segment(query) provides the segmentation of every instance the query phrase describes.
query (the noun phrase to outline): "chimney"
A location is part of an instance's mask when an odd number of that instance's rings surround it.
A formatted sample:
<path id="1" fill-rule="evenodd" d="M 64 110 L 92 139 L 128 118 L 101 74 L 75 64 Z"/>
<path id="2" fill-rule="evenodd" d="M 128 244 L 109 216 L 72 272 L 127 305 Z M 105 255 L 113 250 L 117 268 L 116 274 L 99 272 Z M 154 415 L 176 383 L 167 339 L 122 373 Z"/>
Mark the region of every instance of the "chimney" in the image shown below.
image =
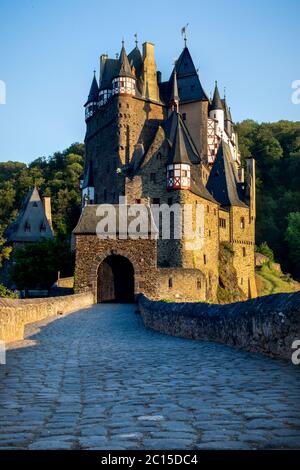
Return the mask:
<path id="1" fill-rule="evenodd" d="M 43 204 L 45 215 L 52 230 L 52 220 L 51 203 L 51 197 L 43 197 Z"/>
<path id="2" fill-rule="evenodd" d="M 143 45 L 143 80 L 144 84 L 143 91 L 143 96 L 155 101 L 159 101 L 159 94 L 157 82 L 156 67 L 154 56 L 154 44 L 146 41 Z"/>

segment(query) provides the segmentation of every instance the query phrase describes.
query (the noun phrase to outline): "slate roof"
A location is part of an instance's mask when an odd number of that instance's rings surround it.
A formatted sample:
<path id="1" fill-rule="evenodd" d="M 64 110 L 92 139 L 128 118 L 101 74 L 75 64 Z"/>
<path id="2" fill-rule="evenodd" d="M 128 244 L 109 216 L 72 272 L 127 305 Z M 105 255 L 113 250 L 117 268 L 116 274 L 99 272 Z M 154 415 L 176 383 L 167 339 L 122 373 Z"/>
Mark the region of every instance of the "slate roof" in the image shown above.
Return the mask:
<path id="1" fill-rule="evenodd" d="M 5 233 L 8 242 L 34 242 L 46 238 L 53 238 L 53 231 L 46 217 L 43 204 L 36 187 L 34 187 L 28 191 L 26 198 L 25 198 L 20 211 L 15 221 L 11 224 L 10 224 Z M 25 225 L 30 226 L 30 231 L 25 230 Z M 44 226 L 45 230 L 41 232 L 41 226 Z"/>
<path id="2" fill-rule="evenodd" d="M 90 103 L 91 102 L 98 102 L 99 89 L 98 85 L 97 80 L 94 73 L 94 75 L 90 90 L 86 104 Z"/>
<path id="3" fill-rule="evenodd" d="M 240 186 L 238 181 L 234 164 L 228 144 L 222 141 L 219 147 L 216 158 L 212 167 L 206 187 L 215 199 L 224 207 L 232 206 L 247 207 L 245 203 L 242 200 L 242 195 L 240 191 Z"/>
<path id="4" fill-rule="evenodd" d="M 177 75 L 177 79 L 180 103 L 184 103 L 194 101 L 208 101 L 208 97 L 203 88 L 199 79 L 197 71 L 195 67 L 189 51 L 187 47 L 185 47 L 182 52 L 176 63 L 175 68 Z M 173 71 L 169 82 L 163 82 L 159 85 L 160 89 L 161 98 L 165 103 L 169 103 L 172 89 L 172 83 Z"/>
<path id="5" fill-rule="evenodd" d="M 116 76 L 117 76 L 119 68 L 119 60 L 117 59 L 111 59 L 107 58 L 105 62 L 100 85 L 100 90 L 107 89 L 111 89 L 112 87 L 112 79 Z"/>
<path id="6" fill-rule="evenodd" d="M 86 188 L 87 187 L 94 187 L 94 176 L 92 160 L 88 163 L 87 170 L 84 176 L 82 187 L 82 189 Z"/>
<path id="7" fill-rule="evenodd" d="M 194 165 L 199 165 L 201 161 L 200 157 L 189 133 L 182 119 L 180 114 L 173 111 L 173 112 L 168 119 L 164 127 L 166 136 L 170 147 L 167 164 L 180 163 Z M 217 202 L 205 187 L 200 179 L 196 182 L 191 177 L 191 191 L 195 194 L 213 202 Z"/>
<path id="8" fill-rule="evenodd" d="M 201 161 L 195 146 L 189 133 L 182 119 L 180 114 L 175 111 L 174 110 L 167 120 L 164 125 L 165 134 L 170 146 L 169 158 L 168 159 L 168 164 L 176 163 L 180 163 L 199 164 Z"/>
<path id="9" fill-rule="evenodd" d="M 211 103 L 210 109 L 213 110 L 218 110 L 218 109 L 222 110 L 224 109 L 223 106 L 222 100 L 221 100 L 217 84 L 216 82 L 214 92 L 213 99 Z"/>
<path id="10" fill-rule="evenodd" d="M 143 61 L 141 53 L 137 45 L 128 55 L 128 59 L 131 66 L 135 66 L 134 67 L 136 71 L 136 76 L 139 77 L 141 76 L 142 72 L 143 65 Z"/>
<path id="11" fill-rule="evenodd" d="M 102 203 L 102 212 L 97 216 L 97 211 L 98 205 L 87 205 L 84 207 L 77 225 L 73 231 L 74 234 L 95 234 L 96 232 L 97 225 L 104 217 L 107 221 L 107 213 L 105 213 L 105 208 Z M 130 206 L 110 205 L 110 203 L 107 207 L 112 207 L 116 210 L 112 214 L 111 232 L 105 232 L 112 235 L 117 234 L 123 234 L 127 233 L 127 229 L 124 230 L 132 221 L 136 219 L 136 214 L 130 216 L 125 209 Z M 150 206 L 145 206 L 147 211 L 145 215 L 146 221 L 145 220 L 146 231 L 143 231 L 142 223 L 140 235 L 147 235 L 151 234 L 153 235 L 157 234 L 157 228 L 155 224 L 154 219 Z M 114 233 L 114 228 L 116 229 Z"/>
<path id="12" fill-rule="evenodd" d="M 130 64 L 124 47 L 123 45 L 122 47 L 119 58 L 119 68 L 116 75 L 114 76 L 119 76 L 135 78 L 131 70 Z"/>

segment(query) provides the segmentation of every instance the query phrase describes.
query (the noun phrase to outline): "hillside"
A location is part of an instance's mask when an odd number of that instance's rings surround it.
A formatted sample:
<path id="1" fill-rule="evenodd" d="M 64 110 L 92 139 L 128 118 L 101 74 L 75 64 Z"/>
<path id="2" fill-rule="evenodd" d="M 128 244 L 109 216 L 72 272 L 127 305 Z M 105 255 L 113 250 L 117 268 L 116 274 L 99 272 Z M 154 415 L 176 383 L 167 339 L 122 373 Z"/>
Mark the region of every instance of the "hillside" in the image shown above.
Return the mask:
<path id="1" fill-rule="evenodd" d="M 265 264 L 260 268 L 256 270 L 256 281 L 258 293 L 258 296 L 261 296 L 278 293 L 291 293 L 300 290 L 300 283 L 294 280 L 288 275 L 282 273 L 276 269 L 272 265 Z"/>

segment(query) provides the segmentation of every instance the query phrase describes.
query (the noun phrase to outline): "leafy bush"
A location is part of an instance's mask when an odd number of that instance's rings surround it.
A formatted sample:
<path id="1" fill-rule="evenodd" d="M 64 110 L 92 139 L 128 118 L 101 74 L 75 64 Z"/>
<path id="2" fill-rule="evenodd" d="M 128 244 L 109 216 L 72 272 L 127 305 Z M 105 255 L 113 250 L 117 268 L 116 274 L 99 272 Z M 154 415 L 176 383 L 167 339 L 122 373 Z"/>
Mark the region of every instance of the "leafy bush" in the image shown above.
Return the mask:
<path id="1" fill-rule="evenodd" d="M 0 298 L 18 298 L 18 294 L 6 288 L 4 285 L 0 284 Z"/>

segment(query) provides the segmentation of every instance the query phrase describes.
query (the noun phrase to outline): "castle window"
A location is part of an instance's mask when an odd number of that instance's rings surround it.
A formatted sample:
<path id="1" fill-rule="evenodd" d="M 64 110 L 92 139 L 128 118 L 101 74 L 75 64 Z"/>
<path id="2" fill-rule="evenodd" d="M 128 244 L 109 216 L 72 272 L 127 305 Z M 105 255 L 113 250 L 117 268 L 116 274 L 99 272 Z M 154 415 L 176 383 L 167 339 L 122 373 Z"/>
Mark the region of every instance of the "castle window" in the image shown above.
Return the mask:
<path id="1" fill-rule="evenodd" d="M 156 183 L 156 173 L 150 173 L 150 182 Z"/>
<path id="2" fill-rule="evenodd" d="M 38 205 L 36 201 L 33 203 L 33 207 L 38 207 Z"/>
<path id="3" fill-rule="evenodd" d="M 40 230 L 41 234 L 42 232 L 46 232 L 46 227 L 44 222 L 42 222 L 40 226 Z"/>
<path id="4" fill-rule="evenodd" d="M 182 113 L 182 117 L 183 121 L 186 121 L 186 113 Z"/>
<path id="5" fill-rule="evenodd" d="M 169 278 L 168 284 L 169 288 L 172 288 L 173 286 L 173 279 L 171 278 Z"/>
<path id="6" fill-rule="evenodd" d="M 240 283 L 242 286 L 243 284 L 243 278 L 241 278 Z"/>
<path id="7" fill-rule="evenodd" d="M 26 220 L 24 227 L 24 231 L 26 232 L 30 232 L 31 230 L 31 226 L 29 222 L 27 221 Z"/>
<path id="8" fill-rule="evenodd" d="M 207 213 L 211 212 L 210 211 L 210 207 L 208 205 L 207 207 Z"/>
<path id="9" fill-rule="evenodd" d="M 205 265 L 207 264 L 207 257 L 205 253 L 203 256 L 203 260 Z"/>
<path id="10" fill-rule="evenodd" d="M 216 217 L 216 209 L 214 209 L 214 214 Z"/>
<path id="11" fill-rule="evenodd" d="M 242 248 L 243 256 L 244 257 L 246 257 L 246 248 L 244 247 Z"/>
<path id="12" fill-rule="evenodd" d="M 170 197 L 168 199 L 168 204 L 170 207 L 173 203 L 173 199 L 174 198 Z"/>
<path id="13" fill-rule="evenodd" d="M 240 221 L 240 225 L 241 229 L 244 229 L 245 227 L 245 218 L 243 217 L 241 217 Z"/>
<path id="14" fill-rule="evenodd" d="M 158 204 L 159 206 L 160 202 L 160 198 L 152 198 L 152 204 Z"/>
<path id="15" fill-rule="evenodd" d="M 136 199 L 135 202 L 137 204 L 141 204 L 141 199 Z"/>
<path id="16" fill-rule="evenodd" d="M 220 218 L 219 221 L 219 227 L 224 228 L 226 228 L 226 219 L 222 218 Z"/>
<path id="17" fill-rule="evenodd" d="M 209 230 L 208 233 L 209 237 L 211 237 L 211 230 Z"/>
<path id="18" fill-rule="evenodd" d="M 200 291 L 201 287 L 201 280 L 199 279 L 197 279 L 197 289 L 199 289 Z"/>

